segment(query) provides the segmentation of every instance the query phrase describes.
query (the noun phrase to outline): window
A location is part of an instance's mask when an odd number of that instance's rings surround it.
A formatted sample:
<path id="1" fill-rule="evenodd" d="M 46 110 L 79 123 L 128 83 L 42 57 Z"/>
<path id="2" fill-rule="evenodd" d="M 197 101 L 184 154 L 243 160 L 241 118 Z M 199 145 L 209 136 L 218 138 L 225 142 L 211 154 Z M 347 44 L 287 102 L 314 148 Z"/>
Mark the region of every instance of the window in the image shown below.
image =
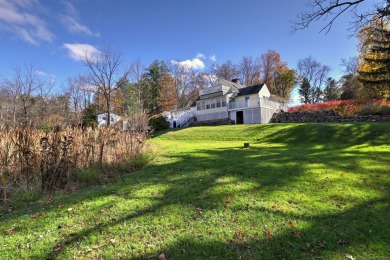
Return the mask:
<path id="1" fill-rule="evenodd" d="M 245 106 L 247 107 L 249 104 L 249 97 L 245 97 Z"/>
<path id="2" fill-rule="evenodd" d="M 114 120 L 114 118 L 112 117 L 110 117 L 110 121 L 113 122 Z"/>
<path id="3" fill-rule="evenodd" d="M 216 100 L 215 99 L 211 101 L 211 108 L 215 108 L 216 106 Z"/>
<path id="4" fill-rule="evenodd" d="M 108 117 L 104 116 L 103 115 L 102 120 L 107 120 L 107 118 Z"/>
<path id="5" fill-rule="evenodd" d="M 226 107 L 226 99 L 222 99 L 222 107 Z"/>
<path id="6" fill-rule="evenodd" d="M 216 102 L 216 106 L 217 108 L 221 107 L 221 99 L 217 99 Z"/>
<path id="7" fill-rule="evenodd" d="M 201 102 L 197 102 L 197 109 L 198 111 L 202 110 L 202 103 Z"/>
<path id="8" fill-rule="evenodd" d="M 207 100 L 206 103 L 206 109 L 210 109 L 210 100 Z"/>

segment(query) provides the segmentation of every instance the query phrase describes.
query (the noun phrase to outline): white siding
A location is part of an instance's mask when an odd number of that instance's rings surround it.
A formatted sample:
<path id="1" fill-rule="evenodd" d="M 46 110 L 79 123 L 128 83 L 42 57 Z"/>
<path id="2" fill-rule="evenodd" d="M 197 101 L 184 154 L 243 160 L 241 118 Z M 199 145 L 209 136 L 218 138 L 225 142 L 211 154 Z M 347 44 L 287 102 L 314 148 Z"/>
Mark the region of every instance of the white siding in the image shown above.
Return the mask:
<path id="1" fill-rule="evenodd" d="M 248 110 L 244 110 L 243 114 L 244 118 L 243 117 L 244 124 L 251 124 L 253 123 L 252 116 L 253 113 L 251 112 L 254 110 L 250 109 L 246 109 Z"/>
<path id="2" fill-rule="evenodd" d="M 264 85 L 259 92 L 258 95 L 261 98 L 268 98 L 272 95 L 271 94 L 268 89 L 269 88 L 265 86 L 267 85 Z"/>
<path id="3" fill-rule="evenodd" d="M 228 118 L 228 112 L 226 111 L 221 111 L 223 112 L 218 112 L 203 114 L 197 114 L 197 121 L 200 121 L 215 120 Z"/>
<path id="4" fill-rule="evenodd" d="M 252 114 L 253 118 L 253 123 L 261 123 L 261 116 L 260 109 L 253 109 L 253 116 Z"/>
<path id="5" fill-rule="evenodd" d="M 233 111 L 229 112 L 229 118 L 235 122 L 236 122 L 236 111 Z"/>
<path id="6" fill-rule="evenodd" d="M 261 109 L 261 123 L 269 123 L 273 115 L 276 111 L 274 109 L 262 108 Z"/>

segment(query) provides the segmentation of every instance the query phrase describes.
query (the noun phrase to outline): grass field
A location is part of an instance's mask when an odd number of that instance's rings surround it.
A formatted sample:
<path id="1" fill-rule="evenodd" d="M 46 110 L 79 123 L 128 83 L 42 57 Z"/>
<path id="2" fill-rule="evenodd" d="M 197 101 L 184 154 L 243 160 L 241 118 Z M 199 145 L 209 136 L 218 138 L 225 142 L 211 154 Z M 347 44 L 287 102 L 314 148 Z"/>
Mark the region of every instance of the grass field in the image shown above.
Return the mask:
<path id="1" fill-rule="evenodd" d="M 112 184 L 81 189 L 69 194 L 43 197 L 38 201 L 22 206 L 17 204 L 15 210 L 0 213 L 0 259 L 50 259 L 54 258 L 65 259 L 75 258 L 94 259 L 136 259 L 141 258 L 158 259 L 162 253 L 169 259 L 390 259 L 390 123 L 358 123 L 353 124 L 285 124 L 197 127 L 159 133 L 150 142 L 158 152 L 156 158 L 145 168 L 120 177 Z M 250 142 L 250 148 L 242 149 L 244 142 Z"/>

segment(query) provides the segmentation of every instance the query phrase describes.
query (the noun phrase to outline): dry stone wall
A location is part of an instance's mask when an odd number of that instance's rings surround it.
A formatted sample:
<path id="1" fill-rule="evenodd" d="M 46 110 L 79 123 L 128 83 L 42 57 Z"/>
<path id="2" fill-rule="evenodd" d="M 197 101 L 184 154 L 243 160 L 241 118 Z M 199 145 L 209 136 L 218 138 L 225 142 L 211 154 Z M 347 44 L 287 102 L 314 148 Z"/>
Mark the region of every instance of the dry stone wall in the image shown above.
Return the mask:
<path id="1" fill-rule="evenodd" d="M 289 113 L 291 112 L 285 112 L 275 113 L 272 118 L 270 122 L 279 123 L 294 123 L 315 122 L 390 122 L 390 115 L 372 115 L 352 116 L 348 117 L 344 116 L 341 116 L 337 113 L 331 110 L 319 110 L 317 111 L 307 111 L 295 112 Z"/>
<path id="2" fill-rule="evenodd" d="M 236 123 L 228 118 L 225 119 L 210 120 L 204 121 L 197 121 L 191 124 L 191 126 L 205 126 L 222 125 L 230 125 Z"/>

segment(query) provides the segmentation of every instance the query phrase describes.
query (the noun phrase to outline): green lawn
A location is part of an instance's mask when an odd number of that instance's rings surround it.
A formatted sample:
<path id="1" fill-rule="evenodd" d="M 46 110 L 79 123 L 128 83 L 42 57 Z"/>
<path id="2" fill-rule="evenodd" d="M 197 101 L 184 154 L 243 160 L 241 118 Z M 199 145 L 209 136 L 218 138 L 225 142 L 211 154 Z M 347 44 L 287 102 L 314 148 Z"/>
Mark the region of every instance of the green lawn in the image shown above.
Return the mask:
<path id="1" fill-rule="evenodd" d="M 0 215 L 0 259 L 13 259 L 30 258 L 35 259 L 60 258 L 113 259 L 117 258 L 128 259 L 148 258 L 157 259 L 162 252 L 169 259 L 314 259 L 390 259 L 390 123 L 357 123 L 353 124 L 283 124 L 197 127 L 159 133 L 151 141 L 159 152 L 158 156 L 144 169 L 119 177 L 116 182 L 108 185 L 81 189 L 68 195 L 46 196 L 39 201 Z M 242 149 L 244 142 L 250 142 L 250 148 Z"/>

